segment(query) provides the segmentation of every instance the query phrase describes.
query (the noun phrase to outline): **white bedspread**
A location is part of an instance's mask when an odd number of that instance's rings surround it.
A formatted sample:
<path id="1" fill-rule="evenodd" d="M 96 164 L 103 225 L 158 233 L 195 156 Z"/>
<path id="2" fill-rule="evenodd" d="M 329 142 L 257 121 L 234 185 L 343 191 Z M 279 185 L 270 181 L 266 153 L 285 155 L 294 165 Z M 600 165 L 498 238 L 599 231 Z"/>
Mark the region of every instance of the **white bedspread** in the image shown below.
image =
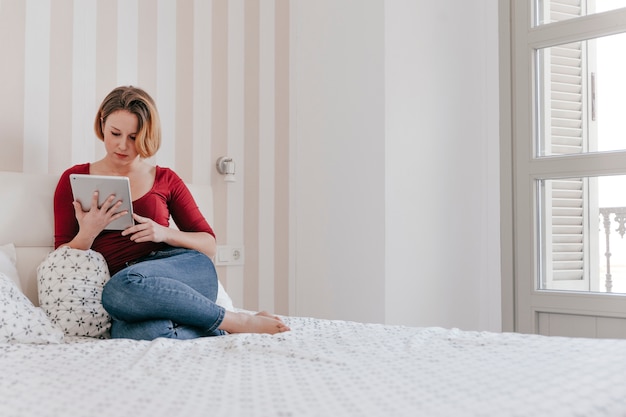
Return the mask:
<path id="1" fill-rule="evenodd" d="M 232 335 L 188 341 L 158 340 L 150 342 L 75 339 L 60 345 L 0 345 L 0 416 L 40 417 L 105 416 L 153 417 L 196 416 L 500 416 L 626 416 L 626 340 L 597 340 L 470 332 L 432 328 L 412 328 L 299 318 L 286 318 L 293 331 L 278 335 Z"/>

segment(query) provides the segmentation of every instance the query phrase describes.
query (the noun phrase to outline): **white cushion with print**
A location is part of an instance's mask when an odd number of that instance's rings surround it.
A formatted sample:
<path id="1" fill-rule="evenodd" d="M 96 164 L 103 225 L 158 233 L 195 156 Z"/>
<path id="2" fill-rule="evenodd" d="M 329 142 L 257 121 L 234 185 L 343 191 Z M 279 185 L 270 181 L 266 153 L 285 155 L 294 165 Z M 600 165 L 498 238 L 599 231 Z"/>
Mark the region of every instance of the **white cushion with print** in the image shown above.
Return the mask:
<path id="1" fill-rule="evenodd" d="M 0 271 L 0 343 L 29 343 L 36 344 L 59 343 L 63 341 L 64 337 L 63 331 L 52 323 L 42 309 L 34 306 L 31 302 L 18 288 L 13 279 Z"/>
<path id="2" fill-rule="evenodd" d="M 92 250 L 78 250 L 64 246 L 50 253 L 37 269 L 39 303 L 52 322 L 60 326 L 66 335 L 105 338 L 110 337 L 109 331 L 111 324 L 111 318 L 102 305 L 101 299 L 103 287 L 110 278 L 108 267 L 104 257 L 99 253 Z"/>

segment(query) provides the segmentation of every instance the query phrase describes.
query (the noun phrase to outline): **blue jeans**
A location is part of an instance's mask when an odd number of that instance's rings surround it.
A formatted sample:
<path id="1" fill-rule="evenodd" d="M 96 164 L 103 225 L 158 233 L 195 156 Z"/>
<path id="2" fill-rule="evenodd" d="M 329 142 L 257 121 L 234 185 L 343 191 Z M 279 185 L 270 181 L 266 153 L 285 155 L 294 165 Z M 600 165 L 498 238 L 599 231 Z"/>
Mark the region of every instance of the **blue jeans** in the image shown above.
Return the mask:
<path id="1" fill-rule="evenodd" d="M 169 248 L 161 251 L 154 252 L 114 274 L 104 287 L 102 297 L 103 306 L 112 318 L 111 337 L 116 338 L 127 338 L 139 340 L 150 340 L 160 337 L 186 339 L 225 334 L 218 328 L 224 317 L 226 309 L 214 303 L 217 297 L 218 285 L 216 270 L 210 258 L 198 251 L 181 248 Z"/>

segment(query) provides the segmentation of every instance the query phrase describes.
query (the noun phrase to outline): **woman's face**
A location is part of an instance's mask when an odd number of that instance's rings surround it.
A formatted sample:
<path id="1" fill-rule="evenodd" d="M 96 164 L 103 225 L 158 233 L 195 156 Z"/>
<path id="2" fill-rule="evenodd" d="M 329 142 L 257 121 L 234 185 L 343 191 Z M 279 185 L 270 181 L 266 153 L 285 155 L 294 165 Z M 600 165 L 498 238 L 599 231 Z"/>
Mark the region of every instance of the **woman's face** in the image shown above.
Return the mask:
<path id="1" fill-rule="evenodd" d="M 136 160 L 139 156 L 135 146 L 135 140 L 138 129 L 138 119 L 136 115 L 125 110 L 118 110 L 108 116 L 104 122 L 103 130 L 104 134 L 104 143 L 107 156 L 113 163 L 122 164 L 130 163 Z"/>

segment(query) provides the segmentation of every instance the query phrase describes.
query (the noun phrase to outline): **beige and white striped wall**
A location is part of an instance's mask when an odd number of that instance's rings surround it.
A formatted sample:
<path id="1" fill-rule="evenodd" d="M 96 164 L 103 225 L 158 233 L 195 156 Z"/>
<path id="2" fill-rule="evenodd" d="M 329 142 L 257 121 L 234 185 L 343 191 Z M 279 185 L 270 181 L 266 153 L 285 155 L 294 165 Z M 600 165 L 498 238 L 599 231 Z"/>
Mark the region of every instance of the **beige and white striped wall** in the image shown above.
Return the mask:
<path id="1" fill-rule="evenodd" d="M 220 276 L 237 305 L 250 309 L 268 309 L 284 314 L 288 313 L 289 225 L 289 15 L 290 0 L 0 0 L 0 170 L 59 174 L 70 165 L 99 159 L 104 151 L 92 130 L 93 117 L 101 100 L 114 86 L 131 84 L 143 87 L 153 95 L 159 108 L 163 125 L 164 144 L 153 162 L 175 169 L 187 182 L 212 184 L 215 200 L 214 226 L 218 235 L 218 244 L 245 245 L 244 267 L 220 267 Z M 215 160 L 224 154 L 236 159 L 237 182 L 226 184 L 215 169 Z"/>

